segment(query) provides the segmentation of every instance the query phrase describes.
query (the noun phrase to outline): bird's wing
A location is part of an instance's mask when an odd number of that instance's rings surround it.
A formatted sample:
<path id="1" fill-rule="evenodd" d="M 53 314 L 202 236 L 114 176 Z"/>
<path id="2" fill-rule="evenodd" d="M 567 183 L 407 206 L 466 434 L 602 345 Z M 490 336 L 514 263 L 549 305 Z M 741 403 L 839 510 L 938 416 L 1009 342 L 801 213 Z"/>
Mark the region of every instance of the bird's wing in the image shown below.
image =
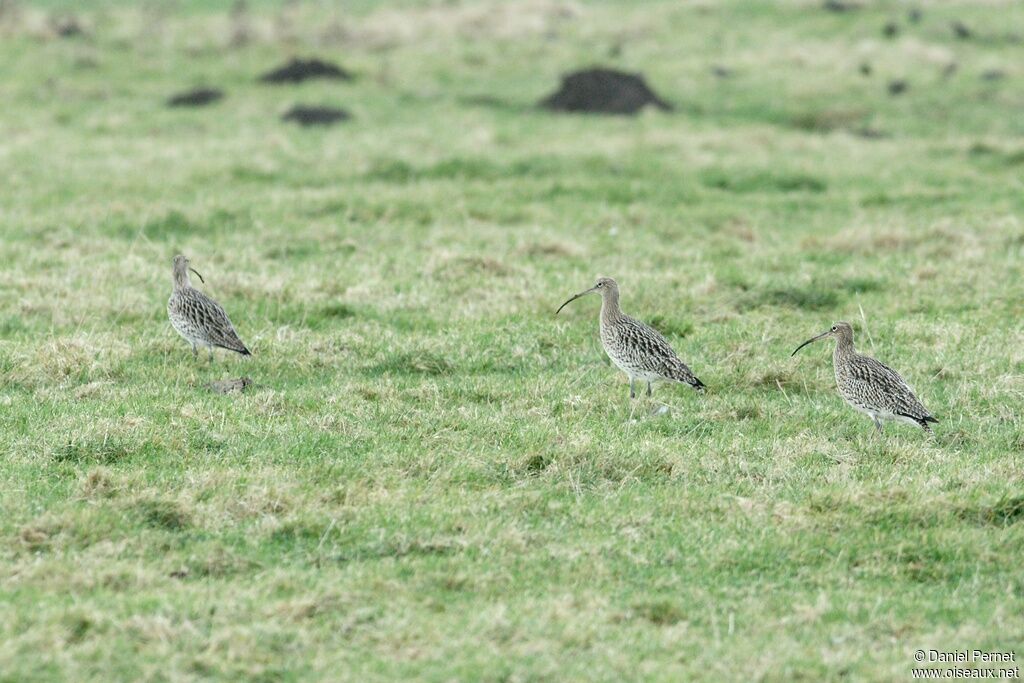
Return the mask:
<path id="1" fill-rule="evenodd" d="M 856 384 L 862 395 L 866 396 L 879 407 L 890 411 L 894 414 L 911 418 L 920 421 L 931 417 L 930 412 L 924 407 L 911 388 L 895 370 L 876 360 L 867 356 L 859 356 L 858 362 L 853 363 L 850 372 L 850 380 Z"/>
<path id="2" fill-rule="evenodd" d="M 678 356 L 665 337 L 652 327 L 625 315 L 623 322 L 617 327 L 619 334 L 627 338 L 627 346 L 636 350 L 636 362 L 646 370 L 654 372 L 668 379 L 686 383 L 698 388 L 705 386 Z"/>
<path id="3" fill-rule="evenodd" d="M 192 288 L 186 295 L 179 298 L 182 309 L 181 313 L 187 316 L 197 324 L 207 338 L 213 345 L 239 352 L 247 352 L 245 345 L 240 339 L 225 311 L 217 302 L 198 290 Z"/>

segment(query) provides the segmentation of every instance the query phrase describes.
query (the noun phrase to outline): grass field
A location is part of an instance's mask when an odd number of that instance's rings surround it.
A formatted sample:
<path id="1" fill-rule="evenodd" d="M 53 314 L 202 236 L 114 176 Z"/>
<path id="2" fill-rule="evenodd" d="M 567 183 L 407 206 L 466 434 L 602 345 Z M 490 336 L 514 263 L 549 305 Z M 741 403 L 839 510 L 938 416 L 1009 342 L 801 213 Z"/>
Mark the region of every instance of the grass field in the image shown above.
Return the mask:
<path id="1" fill-rule="evenodd" d="M 225 4 L 75 3 L 85 36 L 55 38 L 46 17 L 71 3 L 44 2 L 0 18 L 0 383 L 0 680 L 853 681 L 910 681 L 915 649 L 1012 651 L 1024 642 L 1024 281 L 1024 7 L 1012 2 L 923 4 L 917 24 L 896 1 L 836 14 L 816 3 L 468 1 L 352 3 L 340 14 L 319 3 L 252 5 L 243 42 Z M 624 311 L 659 327 L 710 390 L 665 385 L 631 407 L 625 379 L 601 353 L 595 298 L 553 311 L 601 274 L 620 281 Z M 900 370 L 939 420 L 934 437 L 892 424 L 883 439 L 835 393 L 829 343 L 789 352 L 839 318 L 854 323 L 859 348 Z M 639 72 L 676 109 L 632 118 L 549 114 L 533 107 L 568 71 L 597 63 Z M 173 254 L 187 253 L 255 355 L 197 362 L 166 320 Z M 268 87 L 255 78 L 294 54 L 332 59 L 357 73 L 356 81 Z M 301 128 L 278 120 L 293 103 L 340 105 L 354 118 L 333 128 Z M 166 109 L 166 97 L 196 84 L 225 88 L 226 99 L 205 109 Z M 245 375 L 256 382 L 244 395 L 213 395 L 206 382 Z"/>

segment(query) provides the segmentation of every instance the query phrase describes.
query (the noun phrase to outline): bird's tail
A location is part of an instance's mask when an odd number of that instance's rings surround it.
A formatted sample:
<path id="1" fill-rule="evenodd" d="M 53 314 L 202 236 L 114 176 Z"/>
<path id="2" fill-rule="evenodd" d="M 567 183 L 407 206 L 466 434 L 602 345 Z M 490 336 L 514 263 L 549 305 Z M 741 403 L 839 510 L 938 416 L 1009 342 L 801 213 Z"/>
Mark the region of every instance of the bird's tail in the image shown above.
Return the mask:
<path id="1" fill-rule="evenodd" d="M 674 369 L 673 375 L 673 379 L 679 382 L 688 384 L 697 391 L 701 392 L 705 392 L 705 384 L 698 378 L 694 374 L 685 364 L 680 361 Z"/>
<path id="2" fill-rule="evenodd" d="M 243 356 L 250 356 L 252 355 L 250 351 L 241 340 L 236 337 L 235 339 L 226 340 L 225 343 L 216 343 L 215 346 L 238 353 Z"/>
<path id="3" fill-rule="evenodd" d="M 902 415 L 911 419 L 917 423 L 924 431 L 928 432 L 932 431 L 928 423 L 938 423 L 938 421 L 935 417 L 928 415 L 921 417 L 910 415 Z"/>

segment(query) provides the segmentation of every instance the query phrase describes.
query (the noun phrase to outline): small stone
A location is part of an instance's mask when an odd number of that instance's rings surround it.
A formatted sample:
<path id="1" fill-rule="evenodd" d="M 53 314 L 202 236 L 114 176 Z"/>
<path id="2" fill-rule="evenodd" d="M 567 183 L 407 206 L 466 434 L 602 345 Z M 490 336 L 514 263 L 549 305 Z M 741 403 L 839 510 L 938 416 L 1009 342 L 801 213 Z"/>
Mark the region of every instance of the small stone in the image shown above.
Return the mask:
<path id="1" fill-rule="evenodd" d="M 242 393 L 248 389 L 253 383 L 253 379 L 246 377 L 234 379 L 213 381 L 207 384 L 207 388 L 216 393 L 225 394 Z"/>

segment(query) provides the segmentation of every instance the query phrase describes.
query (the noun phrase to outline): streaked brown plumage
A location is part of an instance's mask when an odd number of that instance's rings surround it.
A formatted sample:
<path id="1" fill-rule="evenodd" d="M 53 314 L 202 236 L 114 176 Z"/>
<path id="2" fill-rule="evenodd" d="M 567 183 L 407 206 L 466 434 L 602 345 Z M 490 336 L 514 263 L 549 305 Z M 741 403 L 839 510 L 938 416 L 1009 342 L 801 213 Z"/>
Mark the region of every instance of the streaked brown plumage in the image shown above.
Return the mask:
<path id="1" fill-rule="evenodd" d="M 190 270 L 202 279 L 201 275 L 190 267 L 188 259 L 182 255 L 176 255 L 173 264 L 173 290 L 167 305 L 169 319 L 175 330 L 192 345 L 193 354 L 198 356 L 198 346 L 209 347 L 212 360 L 214 347 L 224 348 L 247 356 L 251 354 L 239 337 L 223 308 L 216 302 L 202 292 L 192 287 L 189 275 Z"/>
<path id="2" fill-rule="evenodd" d="M 835 337 L 836 343 L 833 358 L 836 381 L 840 395 L 855 409 L 870 416 L 878 431 L 882 431 L 883 421 L 890 420 L 900 421 L 915 425 L 930 433 L 929 423 L 938 422 L 923 405 L 909 386 L 897 372 L 873 358 L 857 353 L 854 346 L 852 325 L 842 321 L 834 324 L 829 330 L 806 341 L 795 350 L 792 355 L 808 344 L 826 337 Z"/>
<path id="3" fill-rule="evenodd" d="M 639 380 L 647 383 L 647 396 L 652 394 L 652 382 L 663 381 L 685 383 L 702 392 L 705 386 L 677 355 L 668 342 L 657 330 L 623 313 L 619 306 L 619 289 L 614 279 L 601 277 L 593 287 L 572 297 L 558 308 L 558 312 L 573 300 L 592 293 L 600 294 L 602 298 L 600 318 L 600 334 L 604 350 L 615 365 L 630 378 L 630 397 L 635 399 L 635 381 Z"/>

